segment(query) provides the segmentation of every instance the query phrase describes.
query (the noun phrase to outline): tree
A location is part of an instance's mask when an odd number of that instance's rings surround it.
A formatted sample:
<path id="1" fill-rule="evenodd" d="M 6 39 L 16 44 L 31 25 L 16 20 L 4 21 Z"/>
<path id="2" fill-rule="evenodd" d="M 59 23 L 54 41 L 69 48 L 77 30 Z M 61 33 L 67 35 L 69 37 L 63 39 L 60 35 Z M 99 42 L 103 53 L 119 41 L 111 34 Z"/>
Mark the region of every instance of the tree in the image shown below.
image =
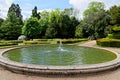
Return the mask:
<path id="1" fill-rule="evenodd" d="M 69 38 L 74 38 L 75 36 L 75 32 L 76 28 L 79 24 L 79 22 L 75 17 L 71 17 L 70 20 L 70 24 L 68 30 L 68 34 Z"/>
<path id="2" fill-rule="evenodd" d="M 30 18 L 27 20 L 26 20 L 24 25 L 22 29 L 22 34 L 23 34 L 29 38 L 29 39 L 38 38 L 39 38 L 40 30 L 39 23 L 37 18 L 32 17 Z"/>
<path id="3" fill-rule="evenodd" d="M 63 13 L 65 14 L 63 15 L 68 15 L 69 17 L 74 15 L 73 10 L 73 8 L 67 8 L 65 9 L 64 9 Z"/>
<path id="4" fill-rule="evenodd" d="M 13 4 L 15 3 L 11 4 L 10 9 L 9 7 L 8 14 L 6 15 L 10 16 L 8 15 L 12 13 L 10 12 L 14 12 L 15 16 L 19 19 L 19 22 L 22 26 L 23 24 L 23 17 L 21 13 L 21 10 L 18 4 Z"/>
<path id="5" fill-rule="evenodd" d="M 70 16 L 71 9 L 69 12 L 69 9 L 65 9 L 65 11 L 61 11 L 60 9 L 56 9 L 50 13 L 49 20 L 49 26 L 46 31 L 46 35 L 45 33 L 46 37 L 57 38 L 74 38 L 76 26 L 80 23 L 79 22 L 74 16 Z"/>
<path id="6" fill-rule="evenodd" d="M 5 20 L 1 26 L 0 30 L 2 31 L 0 33 L 3 35 L 0 36 L 2 40 L 3 39 L 9 39 L 9 40 L 13 39 L 17 39 L 20 34 L 21 34 L 21 30 L 23 23 L 22 19 L 21 10 L 18 4 L 14 4 L 14 2 L 10 7 L 8 11 L 6 20 Z"/>
<path id="7" fill-rule="evenodd" d="M 75 36 L 77 38 L 83 38 L 83 37 L 87 38 L 88 36 L 87 28 L 88 24 L 84 23 L 85 22 L 81 20 L 79 25 L 76 27 Z"/>
<path id="8" fill-rule="evenodd" d="M 38 19 L 40 19 L 40 13 L 37 12 L 37 7 L 36 5 L 32 11 L 32 17 L 34 17 Z"/>
<path id="9" fill-rule="evenodd" d="M 0 28 L 1 26 L 4 21 L 4 19 L 0 18 Z"/>
<path id="10" fill-rule="evenodd" d="M 10 12 L 8 16 L 4 22 L 3 23 L 0 29 L 2 31 L 0 33 L 3 35 L 0 35 L 0 38 L 3 39 L 11 40 L 15 40 L 19 37 L 17 36 L 20 36 L 21 32 L 21 27 L 22 27 L 21 23 L 20 23 L 18 18 L 14 12 Z"/>
<path id="11" fill-rule="evenodd" d="M 61 36 L 57 36 L 58 34 L 59 29 L 59 25 L 60 21 L 59 23 L 61 11 L 59 8 L 56 9 L 50 12 L 49 21 L 49 26 L 46 31 L 45 36 L 47 38 L 57 38 L 55 37 L 59 38 Z M 49 31 L 49 29 L 50 29 L 50 30 Z M 48 35 L 48 33 L 49 33 L 49 34 Z"/>
<path id="12" fill-rule="evenodd" d="M 110 13 L 111 19 L 110 23 L 111 21 L 111 25 L 118 25 L 119 27 L 120 23 L 120 6 L 118 6 L 114 5 L 116 6 L 111 7 L 109 11 Z"/>
<path id="13" fill-rule="evenodd" d="M 39 19 L 40 31 L 40 35 L 41 37 L 45 37 L 45 33 L 47 28 L 48 28 L 49 24 L 49 20 L 50 12 L 46 11 L 42 11 L 41 14 L 41 18 Z"/>
<path id="14" fill-rule="evenodd" d="M 83 20 L 86 25 L 87 23 L 87 27 L 86 30 L 89 34 L 90 38 L 93 39 L 104 37 L 105 37 L 105 36 L 104 32 L 106 28 L 109 24 L 110 18 L 106 11 L 104 9 L 104 5 L 105 7 L 104 3 L 100 2 L 91 2 L 88 7 L 89 8 L 84 11 L 84 16 Z"/>

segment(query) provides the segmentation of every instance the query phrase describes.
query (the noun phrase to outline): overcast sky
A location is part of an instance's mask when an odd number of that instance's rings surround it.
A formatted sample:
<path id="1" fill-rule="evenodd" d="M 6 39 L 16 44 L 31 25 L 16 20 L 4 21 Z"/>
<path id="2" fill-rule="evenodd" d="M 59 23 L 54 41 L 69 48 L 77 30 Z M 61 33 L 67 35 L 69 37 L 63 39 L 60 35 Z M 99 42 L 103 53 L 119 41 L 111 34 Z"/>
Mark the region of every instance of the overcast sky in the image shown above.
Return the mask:
<path id="1" fill-rule="evenodd" d="M 24 18 L 24 19 L 30 16 L 31 12 L 35 5 L 36 6 L 37 6 L 39 11 L 46 10 L 51 10 L 57 8 L 65 9 L 66 8 L 72 8 L 70 7 L 76 8 L 80 10 L 80 17 L 82 17 L 82 15 L 83 11 L 87 8 L 89 3 L 93 1 L 104 2 L 106 7 L 106 9 L 110 9 L 108 8 L 114 5 L 120 5 L 120 0 L 0 0 L 0 17 L 5 18 L 7 13 L 8 9 L 12 3 L 19 4 L 19 5 L 22 10 L 22 14 Z"/>

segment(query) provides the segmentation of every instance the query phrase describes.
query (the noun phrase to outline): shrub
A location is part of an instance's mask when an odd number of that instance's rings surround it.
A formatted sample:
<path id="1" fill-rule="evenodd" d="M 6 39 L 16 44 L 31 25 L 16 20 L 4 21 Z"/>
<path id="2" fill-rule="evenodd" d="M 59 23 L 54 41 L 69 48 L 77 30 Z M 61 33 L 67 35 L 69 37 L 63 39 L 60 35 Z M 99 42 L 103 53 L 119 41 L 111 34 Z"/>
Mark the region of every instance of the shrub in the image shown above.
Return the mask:
<path id="1" fill-rule="evenodd" d="M 87 39 L 64 39 L 63 38 L 62 43 L 66 44 L 69 43 L 75 43 L 85 41 L 87 41 Z M 58 44 L 60 42 L 58 39 Z"/>
<path id="2" fill-rule="evenodd" d="M 120 32 L 115 32 L 117 33 L 113 33 L 113 39 L 120 39 Z"/>
<path id="3" fill-rule="evenodd" d="M 47 41 L 36 41 L 32 40 L 34 41 L 23 41 L 24 44 L 49 44 L 49 42 Z"/>
<path id="4" fill-rule="evenodd" d="M 22 42 L 21 41 L 15 40 L 12 40 L 8 41 L 0 41 L 0 46 L 8 46 L 15 45 L 19 45 L 17 44 Z"/>
<path id="5" fill-rule="evenodd" d="M 24 44 L 59 44 L 60 43 L 60 39 L 34 39 L 31 41 L 23 41 Z M 62 41 L 61 39 L 62 43 L 66 44 L 69 43 L 74 43 L 78 42 L 87 41 L 87 39 L 62 39 Z"/>
<path id="6" fill-rule="evenodd" d="M 120 47 L 120 40 L 118 39 L 111 39 L 103 38 L 105 39 L 100 39 L 96 41 L 98 43 L 96 44 L 102 46 L 107 47 Z"/>
<path id="7" fill-rule="evenodd" d="M 112 39 L 113 39 L 113 34 L 108 34 L 107 38 Z"/>
<path id="8" fill-rule="evenodd" d="M 37 44 L 37 41 L 23 41 L 24 44 Z"/>

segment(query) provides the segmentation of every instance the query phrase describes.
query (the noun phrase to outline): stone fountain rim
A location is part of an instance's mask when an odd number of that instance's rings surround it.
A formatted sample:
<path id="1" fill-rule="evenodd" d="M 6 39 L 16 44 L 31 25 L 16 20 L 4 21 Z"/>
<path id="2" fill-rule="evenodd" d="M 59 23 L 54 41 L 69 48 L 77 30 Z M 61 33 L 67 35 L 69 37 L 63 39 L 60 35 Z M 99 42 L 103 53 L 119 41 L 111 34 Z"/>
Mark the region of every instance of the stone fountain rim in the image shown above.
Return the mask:
<path id="1" fill-rule="evenodd" d="M 20 73 L 23 72 L 39 73 L 48 74 L 54 73 L 55 74 L 60 74 L 58 73 L 63 74 L 69 74 L 73 73 L 71 74 L 78 73 L 84 73 L 97 72 L 107 70 L 109 70 L 117 67 L 120 66 L 120 54 L 119 54 L 116 52 L 112 51 L 108 49 L 102 48 L 98 48 L 96 49 L 101 49 L 109 51 L 113 53 L 117 56 L 117 58 L 111 61 L 106 62 L 102 63 L 86 65 L 78 65 L 62 66 L 53 66 L 41 65 L 27 64 L 13 61 L 9 60 L 8 60 L 2 56 L 4 53 L 10 50 L 21 48 L 24 48 L 22 47 L 18 47 L 14 48 L 10 48 L 4 49 L 4 50 L 0 52 L 0 65 L 2 65 L 2 66 L 7 68 L 8 69 L 13 71 L 14 72 Z M 95 47 L 90 47 L 93 48 L 97 48 Z"/>

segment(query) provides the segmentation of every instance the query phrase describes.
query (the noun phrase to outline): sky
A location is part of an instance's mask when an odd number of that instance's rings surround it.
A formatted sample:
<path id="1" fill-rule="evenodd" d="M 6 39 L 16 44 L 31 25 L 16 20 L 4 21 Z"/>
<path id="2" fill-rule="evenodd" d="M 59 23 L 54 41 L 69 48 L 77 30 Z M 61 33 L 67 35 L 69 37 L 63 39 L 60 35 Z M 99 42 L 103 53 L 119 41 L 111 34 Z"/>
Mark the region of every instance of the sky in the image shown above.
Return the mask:
<path id="1" fill-rule="evenodd" d="M 62 9 L 62 10 L 66 8 L 71 8 L 71 7 L 75 9 L 78 9 L 80 13 L 79 14 L 80 18 L 82 18 L 83 11 L 86 9 L 87 9 L 89 3 L 93 1 L 101 2 L 105 2 L 104 3 L 106 7 L 106 9 L 109 9 L 111 6 L 116 5 L 120 5 L 120 1 L 118 0 L 0 0 L 0 17 L 5 18 L 6 18 L 7 12 L 12 3 L 19 4 L 20 8 L 21 8 L 23 17 L 24 19 L 29 17 L 31 14 L 31 12 L 35 5 L 36 7 L 37 5 L 38 11 L 38 12 L 41 11 L 46 10 L 50 11 L 48 10 L 54 10 L 52 9 L 58 8 Z"/>

